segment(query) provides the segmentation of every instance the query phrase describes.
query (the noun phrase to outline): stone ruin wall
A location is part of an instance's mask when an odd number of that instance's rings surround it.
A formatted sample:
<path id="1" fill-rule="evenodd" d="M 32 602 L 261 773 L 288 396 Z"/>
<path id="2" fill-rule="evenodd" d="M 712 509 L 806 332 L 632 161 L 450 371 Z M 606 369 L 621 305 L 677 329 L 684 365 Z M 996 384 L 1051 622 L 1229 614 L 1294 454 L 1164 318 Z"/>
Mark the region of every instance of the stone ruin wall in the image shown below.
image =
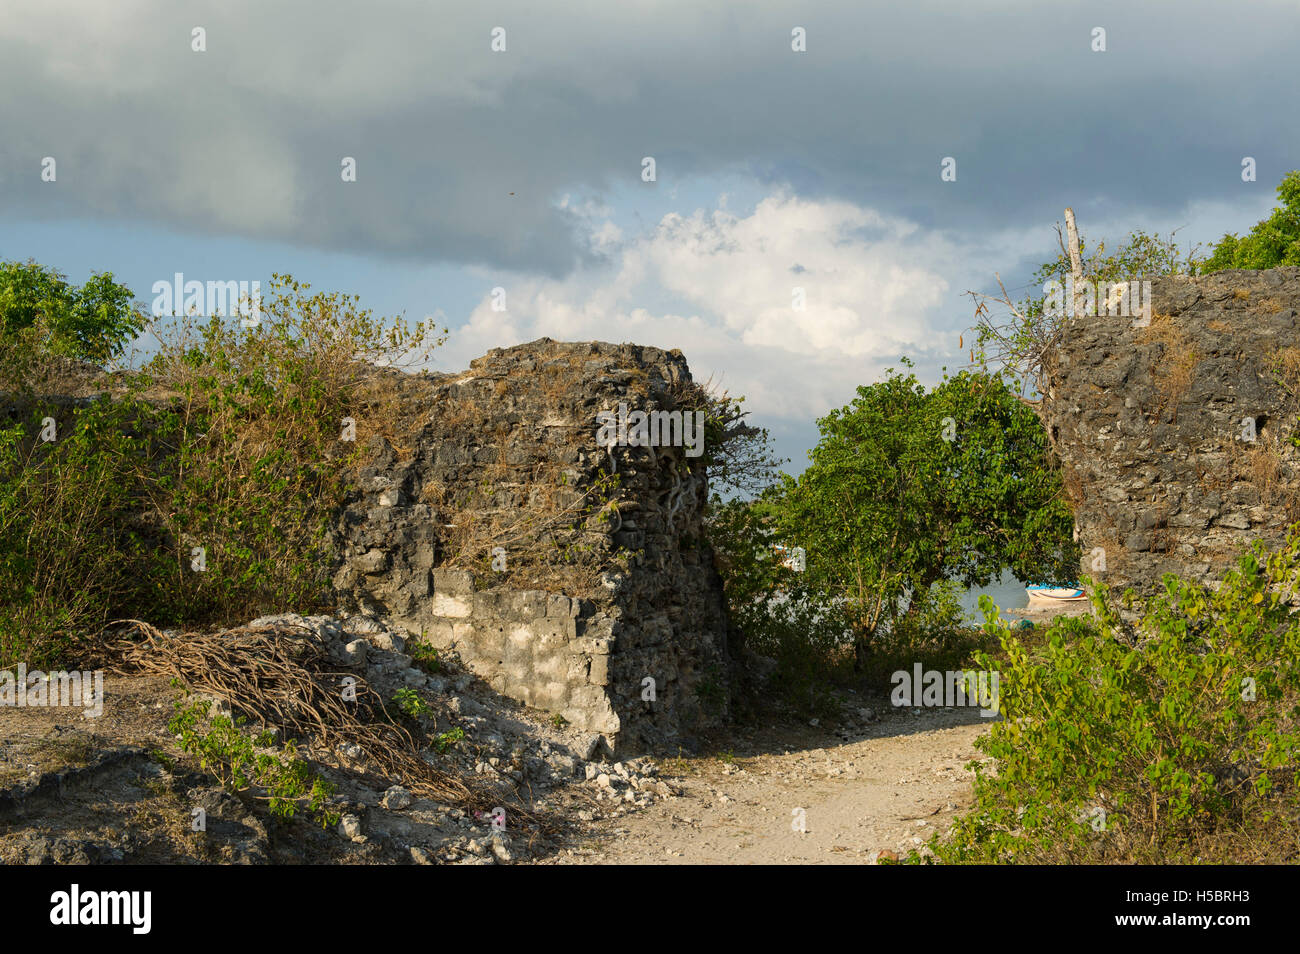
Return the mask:
<path id="1" fill-rule="evenodd" d="M 1052 442 L 1062 461 L 1083 553 L 1081 573 L 1109 585 L 1117 595 L 1132 587 L 1141 596 L 1159 592 L 1163 573 L 1209 582 L 1216 581 L 1254 539 L 1273 547 L 1285 540 L 1287 525 L 1300 519 L 1300 448 L 1294 445 L 1300 408 L 1300 267 L 1259 271 L 1229 271 L 1200 276 L 1152 279 L 1150 326 L 1137 328 L 1131 316 L 1070 317 L 1055 355 L 1049 356 L 1047 389 L 1041 411 Z"/>
<path id="2" fill-rule="evenodd" d="M 559 715 L 576 727 L 598 735 L 616 753 L 671 749 L 697 731 L 719 723 L 727 712 L 727 616 L 721 583 L 700 530 L 708 488 L 699 462 L 679 447 L 598 447 L 597 412 L 625 404 L 644 410 L 673 410 L 694 388 L 682 354 L 633 345 L 573 344 L 542 340 L 477 358 L 466 373 L 419 378 L 381 371 L 385 386 L 399 388 L 406 418 L 396 439 L 374 436 L 367 441 L 368 462 L 357 472 L 359 488 L 337 522 L 341 563 L 335 578 L 341 608 L 387 616 L 438 649 L 454 649 L 468 666 L 500 693 Z"/>

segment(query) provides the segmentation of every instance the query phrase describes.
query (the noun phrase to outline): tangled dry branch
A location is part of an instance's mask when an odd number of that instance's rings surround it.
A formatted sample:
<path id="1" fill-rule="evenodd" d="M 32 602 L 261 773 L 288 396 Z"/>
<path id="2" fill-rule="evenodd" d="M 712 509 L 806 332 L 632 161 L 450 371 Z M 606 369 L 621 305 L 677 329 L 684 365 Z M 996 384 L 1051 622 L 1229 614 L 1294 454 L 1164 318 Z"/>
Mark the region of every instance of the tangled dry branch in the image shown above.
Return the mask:
<path id="1" fill-rule="evenodd" d="M 188 633 L 171 636 L 139 620 L 120 620 L 122 629 L 108 647 L 118 661 L 116 672 L 175 676 L 189 689 L 225 699 L 233 712 L 254 723 L 279 729 L 282 738 L 294 738 L 307 743 L 314 758 L 321 762 L 349 743 L 361 746 L 368 771 L 345 769 L 363 777 L 370 774 L 400 781 L 414 794 L 482 811 L 500 803 L 501 795 L 472 779 L 467 780 L 425 761 L 416 738 L 393 717 L 380 695 L 363 678 L 332 663 L 322 639 L 311 630 L 290 626 L 249 626 L 212 634 Z M 344 701 L 340 687 L 345 676 L 356 677 L 356 701 Z"/>

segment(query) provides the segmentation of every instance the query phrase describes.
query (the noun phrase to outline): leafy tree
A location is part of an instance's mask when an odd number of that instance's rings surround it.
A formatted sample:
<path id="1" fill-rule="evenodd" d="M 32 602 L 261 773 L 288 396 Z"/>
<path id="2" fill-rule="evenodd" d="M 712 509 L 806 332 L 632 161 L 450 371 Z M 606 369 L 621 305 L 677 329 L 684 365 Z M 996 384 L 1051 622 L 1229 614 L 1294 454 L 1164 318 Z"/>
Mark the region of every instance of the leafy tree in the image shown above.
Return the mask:
<path id="1" fill-rule="evenodd" d="M 811 464 L 798 479 L 786 476 L 776 518 L 784 538 L 806 548 L 807 583 L 849 609 L 858 667 L 864 663 L 873 637 L 883 622 L 896 620 L 905 601 L 916 607 L 937 580 L 950 580 L 967 585 L 985 585 L 1009 568 L 1021 579 L 1074 577 L 1078 566 L 1078 548 L 1071 542 L 1072 518 L 1063 496 L 1059 473 L 1051 467 L 1045 435 L 1035 413 L 996 375 L 966 372 L 947 378 L 928 393 L 915 377 L 891 371 L 886 381 L 859 388 L 856 400 L 818 421 L 823 438 L 810 454 Z"/>
<path id="2" fill-rule="evenodd" d="M 772 546 L 781 542 L 777 528 L 775 495 L 771 490 L 754 500 L 733 499 L 725 501 L 715 494 L 710 504 L 708 532 L 716 564 L 723 581 L 732 624 L 731 649 L 734 654 L 743 646 L 777 663 L 772 686 L 785 702 L 809 713 L 833 714 L 833 677 L 840 664 L 846 635 L 850 630 L 841 602 L 828 601 L 806 578 L 805 574 L 783 564 Z"/>
<path id="3" fill-rule="evenodd" d="M 12 340 L 28 329 L 42 329 L 46 336 L 45 346 L 51 353 L 102 363 L 116 356 L 144 327 L 144 317 L 135 306 L 130 289 L 114 282 L 112 273 L 96 273 L 82 286 L 70 285 L 63 274 L 54 269 L 31 262 L 0 262 L 0 340 Z"/>
<path id="4" fill-rule="evenodd" d="M 772 449 L 769 430 L 749 423 L 750 412 L 743 407 L 745 397 L 732 395 L 710 382 L 686 382 L 678 387 L 676 402 L 678 408 L 703 412 L 705 417 L 703 465 L 712 489 L 752 497 L 760 494 L 774 483 L 780 468 L 786 461 L 777 457 Z"/>
<path id="5" fill-rule="evenodd" d="M 1202 273 L 1208 273 L 1228 269 L 1264 269 L 1288 265 L 1300 265 L 1300 170 L 1288 172 L 1276 190 L 1282 204 L 1273 210 L 1270 216 L 1256 224 L 1243 239 L 1233 233 L 1225 234 L 1202 267 Z"/>

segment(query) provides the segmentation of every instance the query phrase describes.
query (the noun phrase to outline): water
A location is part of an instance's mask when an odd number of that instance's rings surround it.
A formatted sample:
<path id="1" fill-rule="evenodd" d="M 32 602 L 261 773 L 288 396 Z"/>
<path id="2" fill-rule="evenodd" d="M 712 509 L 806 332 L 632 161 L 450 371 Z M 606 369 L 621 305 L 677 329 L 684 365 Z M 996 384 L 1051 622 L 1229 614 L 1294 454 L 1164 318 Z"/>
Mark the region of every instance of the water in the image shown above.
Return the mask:
<path id="1" fill-rule="evenodd" d="M 976 625 L 983 624 L 984 618 L 978 606 L 980 595 L 988 595 L 998 608 L 1000 619 L 1013 623 L 1024 617 L 1014 615 L 1009 611 L 1024 610 L 1028 605 L 1028 595 L 1024 584 L 1007 571 L 997 580 L 987 586 L 969 588 L 959 597 L 959 602 L 969 621 Z M 784 602 L 786 597 L 782 594 L 775 597 L 774 603 Z"/>
<path id="2" fill-rule="evenodd" d="M 1028 598 L 1024 583 L 1020 582 L 1009 571 L 1003 573 L 1002 577 L 985 587 L 971 587 L 963 594 L 959 602 L 974 623 L 980 623 L 984 620 L 978 604 L 980 595 L 988 595 L 998 607 L 1000 618 L 1013 623 L 1018 617 L 1008 614 L 1010 610 L 1024 609 L 1028 603 Z"/>

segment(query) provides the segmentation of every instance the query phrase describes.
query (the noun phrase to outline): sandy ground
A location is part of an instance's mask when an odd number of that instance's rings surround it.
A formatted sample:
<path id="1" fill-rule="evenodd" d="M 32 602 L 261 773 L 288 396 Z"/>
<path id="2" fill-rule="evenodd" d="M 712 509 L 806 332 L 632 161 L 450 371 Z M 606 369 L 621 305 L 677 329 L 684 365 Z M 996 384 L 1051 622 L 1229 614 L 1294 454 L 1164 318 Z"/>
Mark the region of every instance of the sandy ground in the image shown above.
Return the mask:
<path id="1" fill-rule="evenodd" d="M 990 725 L 968 709 L 906 710 L 884 711 L 883 718 L 842 740 L 812 727 L 765 731 L 735 738 L 734 752 L 702 758 L 661 762 L 662 773 L 683 793 L 632 815 L 597 824 L 586 843 L 544 863 L 577 864 L 858 864 L 875 862 L 882 850 L 902 856 L 945 828 L 969 804 L 972 774 L 965 766 L 981 757 L 972 744 Z M 801 808 L 805 831 L 797 831 Z"/>
<path id="2" fill-rule="evenodd" d="M 598 783 L 577 780 L 566 789 L 583 796 L 592 812 L 555 806 L 587 819 L 557 846 L 541 850 L 534 864 L 742 864 L 873 863 L 883 850 L 901 857 L 945 829 L 970 802 L 971 774 L 966 765 L 980 757 L 972 744 L 990 725 L 972 709 L 896 709 L 876 699 L 873 714 L 834 728 L 787 722 L 756 730 L 731 730 L 705 756 L 657 759 L 658 777 L 679 793 L 634 810 L 594 800 Z M 66 709 L 0 709 L 0 809 L 10 788 L 55 777 L 51 790 L 0 810 L 0 860 L 11 863 L 59 862 L 174 861 L 265 863 L 282 858 L 284 845 L 268 837 L 265 826 L 201 778 L 177 777 L 166 791 L 167 774 L 145 757 L 147 750 L 175 748 L 165 725 L 174 691 L 163 678 L 108 678 L 103 716 L 89 721 Z M 351 842 L 312 827 L 309 833 L 322 842 L 296 862 L 382 863 L 390 857 L 353 857 Z M 221 835 L 214 806 L 212 837 L 195 846 L 187 825 L 195 797 L 229 801 Z M 369 824 L 378 831 L 377 810 L 372 804 Z"/>

